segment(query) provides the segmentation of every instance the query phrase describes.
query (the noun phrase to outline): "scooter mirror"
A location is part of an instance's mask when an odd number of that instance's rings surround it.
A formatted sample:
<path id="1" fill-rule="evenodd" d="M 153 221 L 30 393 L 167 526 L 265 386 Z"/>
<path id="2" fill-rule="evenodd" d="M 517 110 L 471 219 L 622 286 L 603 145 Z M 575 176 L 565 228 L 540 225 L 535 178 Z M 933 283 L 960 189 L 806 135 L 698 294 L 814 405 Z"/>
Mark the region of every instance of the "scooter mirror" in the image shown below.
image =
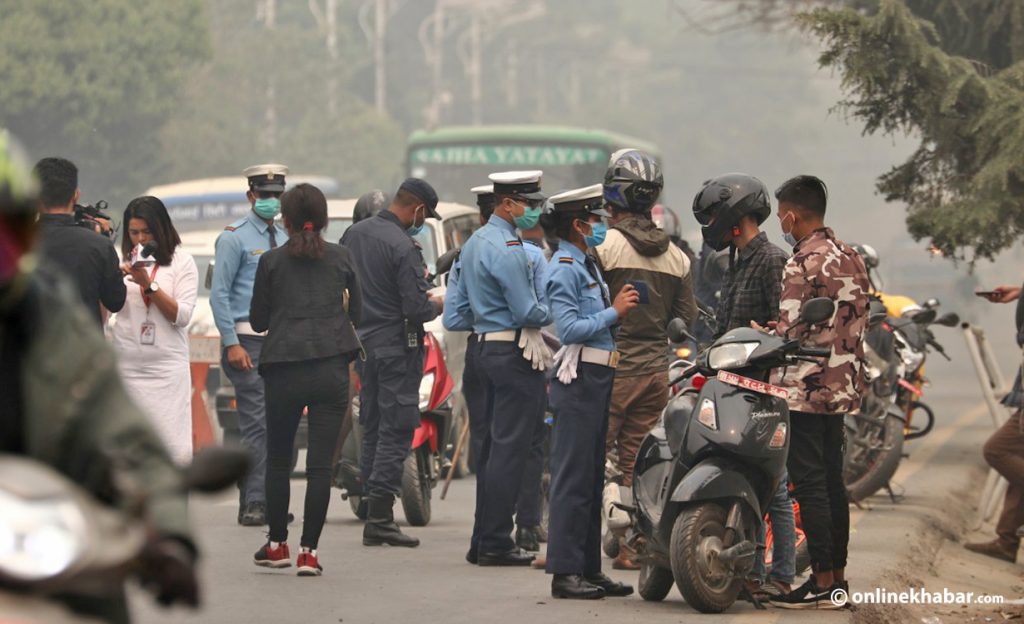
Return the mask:
<path id="1" fill-rule="evenodd" d="M 960 323 L 960 319 L 957 314 L 952 312 L 948 312 L 936 320 L 935 323 L 936 324 L 947 327 L 957 327 Z"/>
<path id="2" fill-rule="evenodd" d="M 453 249 L 441 255 L 436 262 L 435 275 L 442 275 L 449 272 L 460 254 L 461 249 Z"/>
<path id="3" fill-rule="evenodd" d="M 915 323 L 922 325 L 929 325 L 936 321 L 937 311 L 933 308 L 926 308 L 926 309 L 912 313 L 909 318 Z"/>
<path id="4" fill-rule="evenodd" d="M 681 343 L 690 340 L 695 341 L 692 335 L 689 331 L 685 322 L 679 318 L 675 318 L 667 325 L 666 333 L 670 341 L 674 343 Z"/>
<path id="5" fill-rule="evenodd" d="M 835 304 L 830 298 L 824 297 L 820 297 L 809 300 L 801 307 L 799 319 L 800 322 L 809 325 L 816 325 L 822 323 L 831 319 L 835 311 Z"/>
<path id="6" fill-rule="evenodd" d="M 214 493 L 233 485 L 248 472 L 250 461 L 247 451 L 237 449 L 231 449 L 220 447 L 209 447 L 199 452 L 185 471 L 185 485 L 188 490 L 210 493 Z"/>

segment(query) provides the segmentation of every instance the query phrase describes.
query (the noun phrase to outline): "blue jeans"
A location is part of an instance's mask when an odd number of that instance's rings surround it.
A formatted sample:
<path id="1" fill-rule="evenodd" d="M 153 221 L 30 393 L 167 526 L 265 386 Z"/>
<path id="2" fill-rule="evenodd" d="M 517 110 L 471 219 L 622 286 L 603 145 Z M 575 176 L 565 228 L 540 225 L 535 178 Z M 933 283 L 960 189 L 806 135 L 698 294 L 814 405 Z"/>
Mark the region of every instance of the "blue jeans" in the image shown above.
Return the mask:
<path id="1" fill-rule="evenodd" d="M 796 540 L 794 512 L 788 489 L 788 474 L 784 474 L 767 510 L 773 529 L 773 563 L 769 575 L 771 580 L 791 585 L 795 576 L 795 546 Z M 765 523 L 761 523 L 759 546 L 756 551 L 754 568 L 751 574 L 752 577 L 763 582 L 766 580 L 765 551 L 764 545 L 766 537 Z"/>

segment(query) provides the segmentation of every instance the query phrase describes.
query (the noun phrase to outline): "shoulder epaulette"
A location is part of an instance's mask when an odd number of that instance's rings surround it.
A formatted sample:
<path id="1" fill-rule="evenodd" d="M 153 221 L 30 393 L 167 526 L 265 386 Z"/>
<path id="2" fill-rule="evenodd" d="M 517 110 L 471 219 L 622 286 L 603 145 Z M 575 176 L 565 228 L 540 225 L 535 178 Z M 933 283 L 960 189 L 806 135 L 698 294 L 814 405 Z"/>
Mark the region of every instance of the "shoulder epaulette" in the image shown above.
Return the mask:
<path id="1" fill-rule="evenodd" d="M 510 241 L 506 241 L 506 246 L 509 247 L 515 247 L 519 246 L 520 247 L 522 246 L 522 242 L 519 240 L 508 240 Z"/>
<path id="2" fill-rule="evenodd" d="M 225 231 L 232 231 L 230 232 L 236 231 L 237 227 L 238 226 L 230 225 L 224 228 Z"/>
<path id="3" fill-rule="evenodd" d="M 567 257 L 563 257 L 559 258 L 559 263 L 572 264 L 576 261 L 571 257 L 565 256 Z"/>

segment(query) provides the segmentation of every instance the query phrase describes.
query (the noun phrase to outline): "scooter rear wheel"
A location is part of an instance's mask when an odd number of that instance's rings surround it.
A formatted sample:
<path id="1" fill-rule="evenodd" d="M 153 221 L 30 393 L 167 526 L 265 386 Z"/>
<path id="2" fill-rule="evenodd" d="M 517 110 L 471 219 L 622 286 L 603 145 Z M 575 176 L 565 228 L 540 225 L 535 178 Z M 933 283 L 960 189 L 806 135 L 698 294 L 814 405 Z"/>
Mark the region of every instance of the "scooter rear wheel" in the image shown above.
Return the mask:
<path id="1" fill-rule="evenodd" d="M 703 503 L 684 509 L 677 518 L 673 526 L 670 549 L 670 559 L 674 580 L 680 592 L 691 607 L 703 613 L 719 613 L 729 608 L 735 601 L 742 586 L 742 579 L 735 578 L 718 560 L 718 555 L 723 549 L 723 539 L 725 535 L 726 511 L 716 503 Z"/>

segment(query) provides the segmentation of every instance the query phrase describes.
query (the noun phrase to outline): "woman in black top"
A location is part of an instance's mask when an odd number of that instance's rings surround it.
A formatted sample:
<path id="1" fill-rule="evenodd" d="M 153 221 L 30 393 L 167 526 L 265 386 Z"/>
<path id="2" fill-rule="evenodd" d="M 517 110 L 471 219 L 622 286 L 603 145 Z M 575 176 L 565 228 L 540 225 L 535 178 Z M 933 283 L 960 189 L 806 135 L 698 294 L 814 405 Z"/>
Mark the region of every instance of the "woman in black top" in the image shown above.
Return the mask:
<path id="1" fill-rule="evenodd" d="M 360 321 L 361 300 L 358 280 L 347 249 L 324 241 L 320 233 L 327 225 L 327 202 L 320 189 L 304 183 L 281 195 L 282 216 L 290 237 L 286 244 L 264 254 L 258 265 L 249 318 L 255 331 L 268 331 L 261 356 L 260 371 L 265 383 L 267 423 L 267 464 L 266 485 L 270 539 L 255 555 L 254 562 L 263 567 L 283 568 L 292 565 L 286 541 L 289 498 L 289 481 L 294 438 L 304 407 L 308 407 L 309 443 L 307 458 L 307 488 L 301 541 L 297 563 L 299 576 L 319 576 L 322 571 L 316 552 L 330 498 L 331 460 L 346 407 L 349 379 L 348 364 L 361 349 L 353 327 Z"/>

